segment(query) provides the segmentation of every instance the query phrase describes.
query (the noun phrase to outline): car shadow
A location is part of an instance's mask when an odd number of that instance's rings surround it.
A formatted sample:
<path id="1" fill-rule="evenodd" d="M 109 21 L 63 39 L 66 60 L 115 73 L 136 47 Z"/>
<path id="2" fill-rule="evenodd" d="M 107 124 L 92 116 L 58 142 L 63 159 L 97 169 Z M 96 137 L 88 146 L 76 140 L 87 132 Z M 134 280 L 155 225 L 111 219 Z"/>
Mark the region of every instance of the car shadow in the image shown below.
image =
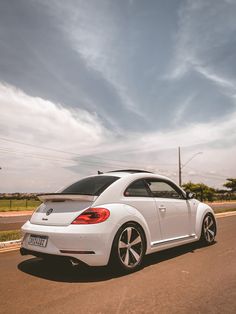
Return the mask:
<path id="1" fill-rule="evenodd" d="M 143 264 L 143 267 L 147 267 L 151 265 L 157 264 L 188 253 L 193 253 L 198 249 L 206 247 L 202 242 L 197 241 L 192 243 L 183 245 L 173 248 L 164 250 L 159 252 L 153 253 L 147 256 L 146 257 Z M 214 241 L 213 245 L 216 243 Z"/>
<path id="2" fill-rule="evenodd" d="M 26 260 L 18 264 L 18 269 L 21 271 L 30 275 L 52 281 L 73 283 L 78 282 L 78 283 L 93 282 L 105 281 L 117 277 L 122 276 L 122 274 L 117 274 L 108 267 L 103 266 L 101 267 L 92 267 L 81 264 L 77 266 L 73 266 L 68 262 L 56 261 L 52 263 L 39 258 L 34 257 Z"/>
<path id="3" fill-rule="evenodd" d="M 123 276 L 127 276 L 131 275 L 112 270 L 111 268 L 106 266 L 102 267 L 90 267 L 82 264 L 78 266 L 74 267 L 69 263 L 64 262 L 60 261 L 56 261 L 53 263 L 47 262 L 43 259 L 34 257 L 29 259 L 25 260 L 18 264 L 18 269 L 23 272 L 30 275 L 40 278 L 52 281 L 73 283 L 78 282 L 78 283 L 95 282 L 105 281 Z M 155 253 L 145 256 L 142 267 L 142 269 L 152 265 L 167 261 L 169 260 L 188 253 L 193 253 L 204 246 L 199 242 L 195 242 L 190 244 L 180 246 Z"/>

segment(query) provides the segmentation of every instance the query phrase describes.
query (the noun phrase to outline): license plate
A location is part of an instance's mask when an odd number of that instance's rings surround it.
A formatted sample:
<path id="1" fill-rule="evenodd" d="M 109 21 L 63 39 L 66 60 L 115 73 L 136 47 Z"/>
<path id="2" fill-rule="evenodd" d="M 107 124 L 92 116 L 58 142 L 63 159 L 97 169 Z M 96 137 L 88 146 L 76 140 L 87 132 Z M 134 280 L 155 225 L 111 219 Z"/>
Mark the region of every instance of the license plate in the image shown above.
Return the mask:
<path id="1" fill-rule="evenodd" d="M 31 235 L 30 236 L 28 242 L 29 245 L 44 247 L 46 247 L 48 239 L 48 237 L 47 236 Z"/>

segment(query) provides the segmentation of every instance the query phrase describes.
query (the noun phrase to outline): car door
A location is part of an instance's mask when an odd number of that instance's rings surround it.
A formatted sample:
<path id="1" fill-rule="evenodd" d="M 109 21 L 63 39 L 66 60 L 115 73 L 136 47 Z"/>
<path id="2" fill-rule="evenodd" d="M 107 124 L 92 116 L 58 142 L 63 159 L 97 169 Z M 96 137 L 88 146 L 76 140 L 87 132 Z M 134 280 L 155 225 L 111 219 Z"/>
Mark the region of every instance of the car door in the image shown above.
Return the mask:
<path id="1" fill-rule="evenodd" d="M 166 180 L 158 179 L 145 179 L 154 197 L 156 205 L 157 215 L 159 216 L 160 226 L 161 226 L 162 240 L 165 241 L 179 239 L 193 236 L 194 230 L 193 226 L 192 219 L 191 203 L 186 200 L 181 190 L 171 182 Z"/>
<path id="2" fill-rule="evenodd" d="M 120 201 L 137 209 L 141 214 L 144 218 L 148 226 L 151 238 L 151 242 L 161 241 L 162 238 L 161 233 L 159 219 L 156 212 L 156 204 L 155 200 L 152 196 L 148 187 L 146 183 L 143 179 L 138 179 L 131 183 L 126 189 L 124 193 L 123 199 Z"/>

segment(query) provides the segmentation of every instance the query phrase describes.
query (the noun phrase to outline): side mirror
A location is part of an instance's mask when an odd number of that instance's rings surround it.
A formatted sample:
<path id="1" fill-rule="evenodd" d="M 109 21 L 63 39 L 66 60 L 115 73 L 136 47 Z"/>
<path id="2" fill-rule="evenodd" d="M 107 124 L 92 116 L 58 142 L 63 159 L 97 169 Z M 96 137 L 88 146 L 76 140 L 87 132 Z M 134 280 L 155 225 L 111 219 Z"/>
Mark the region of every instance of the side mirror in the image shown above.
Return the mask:
<path id="1" fill-rule="evenodd" d="M 191 199 L 195 198 L 196 194 L 190 191 L 187 191 L 186 193 L 186 197 L 187 199 Z"/>

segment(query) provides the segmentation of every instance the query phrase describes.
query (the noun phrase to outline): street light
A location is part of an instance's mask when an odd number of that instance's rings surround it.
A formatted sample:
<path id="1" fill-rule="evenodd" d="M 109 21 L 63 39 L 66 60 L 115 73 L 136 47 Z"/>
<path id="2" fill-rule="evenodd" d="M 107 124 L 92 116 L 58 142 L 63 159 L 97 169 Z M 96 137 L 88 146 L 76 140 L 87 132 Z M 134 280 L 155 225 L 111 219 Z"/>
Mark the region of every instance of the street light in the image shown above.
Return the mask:
<path id="1" fill-rule="evenodd" d="M 183 164 L 181 164 L 181 152 L 180 147 L 178 147 L 179 167 L 179 184 L 181 187 L 182 183 L 182 169 L 193 159 L 198 155 L 204 153 L 202 152 L 198 152 L 193 155 L 188 161 Z"/>

